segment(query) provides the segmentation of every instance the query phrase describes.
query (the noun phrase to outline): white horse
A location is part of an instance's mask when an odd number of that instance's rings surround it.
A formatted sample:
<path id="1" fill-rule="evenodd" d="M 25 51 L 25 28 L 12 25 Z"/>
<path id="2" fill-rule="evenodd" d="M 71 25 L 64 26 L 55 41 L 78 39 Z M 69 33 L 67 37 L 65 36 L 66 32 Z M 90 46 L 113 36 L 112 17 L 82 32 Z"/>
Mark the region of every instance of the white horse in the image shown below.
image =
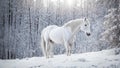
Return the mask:
<path id="1" fill-rule="evenodd" d="M 41 44 L 43 47 L 44 50 L 46 47 L 46 51 L 42 51 L 45 53 L 47 54 L 45 54 L 46 58 L 53 57 L 53 51 L 52 53 L 53 45 L 56 44 L 63 44 L 65 46 L 66 50 L 66 52 L 67 56 L 71 55 L 71 49 L 74 43 L 75 39 L 76 33 L 78 33 L 80 30 L 85 32 L 87 35 L 88 36 L 90 36 L 91 31 L 90 30 L 90 23 L 88 19 L 84 18 L 85 19 L 80 19 L 72 20 L 60 27 L 54 25 L 54 27 L 52 29 L 46 28 L 42 31 L 41 40 L 44 36 L 44 39 L 46 38 L 49 40 L 45 41 L 45 39 L 44 42 L 46 45 L 43 46 L 43 44 Z M 43 42 L 42 40 L 41 42 Z M 44 34 L 45 33 L 47 34 Z"/>

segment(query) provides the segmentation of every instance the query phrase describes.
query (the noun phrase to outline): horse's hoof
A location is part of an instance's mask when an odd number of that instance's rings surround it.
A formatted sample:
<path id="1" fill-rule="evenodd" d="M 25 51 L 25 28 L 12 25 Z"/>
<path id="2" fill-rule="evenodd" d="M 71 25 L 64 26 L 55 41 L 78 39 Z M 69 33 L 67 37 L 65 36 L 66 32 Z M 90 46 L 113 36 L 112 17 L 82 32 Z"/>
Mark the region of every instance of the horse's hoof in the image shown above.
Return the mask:
<path id="1" fill-rule="evenodd" d="M 53 58 L 53 56 L 48 56 L 51 58 Z"/>
<path id="2" fill-rule="evenodd" d="M 49 57 L 46 57 L 47 60 Z"/>
<path id="3" fill-rule="evenodd" d="M 53 58 L 55 57 L 51 57 L 49 58 Z"/>

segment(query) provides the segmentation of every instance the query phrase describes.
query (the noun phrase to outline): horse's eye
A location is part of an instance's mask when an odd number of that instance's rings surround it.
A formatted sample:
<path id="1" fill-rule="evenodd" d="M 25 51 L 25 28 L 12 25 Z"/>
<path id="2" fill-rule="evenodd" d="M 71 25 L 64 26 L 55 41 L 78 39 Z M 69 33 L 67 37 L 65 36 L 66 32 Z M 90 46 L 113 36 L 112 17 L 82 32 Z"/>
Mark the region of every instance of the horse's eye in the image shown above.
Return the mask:
<path id="1" fill-rule="evenodd" d="M 87 24 L 84 25 L 87 26 Z"/>

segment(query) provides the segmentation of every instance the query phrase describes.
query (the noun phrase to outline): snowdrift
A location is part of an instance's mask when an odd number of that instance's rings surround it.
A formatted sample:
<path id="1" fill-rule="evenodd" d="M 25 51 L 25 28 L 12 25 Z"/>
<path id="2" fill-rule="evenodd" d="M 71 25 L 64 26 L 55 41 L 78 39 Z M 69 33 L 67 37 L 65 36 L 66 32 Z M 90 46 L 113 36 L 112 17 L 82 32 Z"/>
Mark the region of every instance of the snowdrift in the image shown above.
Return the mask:
<path id="1" fill-rule="evenodd" d="M 47 59 L 44 57 L 39 57 L 27 58 L 23 59 L 7 60 L 0 60 L 0 68 L 120 68 L 120 48 L 116 48 L 108 50 L 104 50 L 97 52 L 91 52 L 79 54 L 73 54 L 70 56 L 66 56 L 65 54 L 63 55 L 58 55 L 54 56 L 54 58 Z"/>

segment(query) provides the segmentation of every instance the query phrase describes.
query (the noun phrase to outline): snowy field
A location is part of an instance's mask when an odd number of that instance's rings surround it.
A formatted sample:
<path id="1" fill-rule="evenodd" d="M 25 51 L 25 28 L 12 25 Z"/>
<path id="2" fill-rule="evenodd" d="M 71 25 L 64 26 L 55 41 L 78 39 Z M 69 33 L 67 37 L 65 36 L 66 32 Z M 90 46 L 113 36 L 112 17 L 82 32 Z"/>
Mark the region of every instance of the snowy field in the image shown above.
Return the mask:
<path id="1" fill-rule="evenodd" d="M 27 58 L 23 59 L 9 60 L 0 60 L 0 68 L 120 68 L 120 48 L 116 48 L 116 49 L 105 50 L 97 52 L 92 52 L 77 54 L 73 54 L 70 56 L 66 56 L 65 54 L 63 55 L 58 55 L 54 56 L 54 58 L 47 59 L 44 57 L 39 57 Z"/>

